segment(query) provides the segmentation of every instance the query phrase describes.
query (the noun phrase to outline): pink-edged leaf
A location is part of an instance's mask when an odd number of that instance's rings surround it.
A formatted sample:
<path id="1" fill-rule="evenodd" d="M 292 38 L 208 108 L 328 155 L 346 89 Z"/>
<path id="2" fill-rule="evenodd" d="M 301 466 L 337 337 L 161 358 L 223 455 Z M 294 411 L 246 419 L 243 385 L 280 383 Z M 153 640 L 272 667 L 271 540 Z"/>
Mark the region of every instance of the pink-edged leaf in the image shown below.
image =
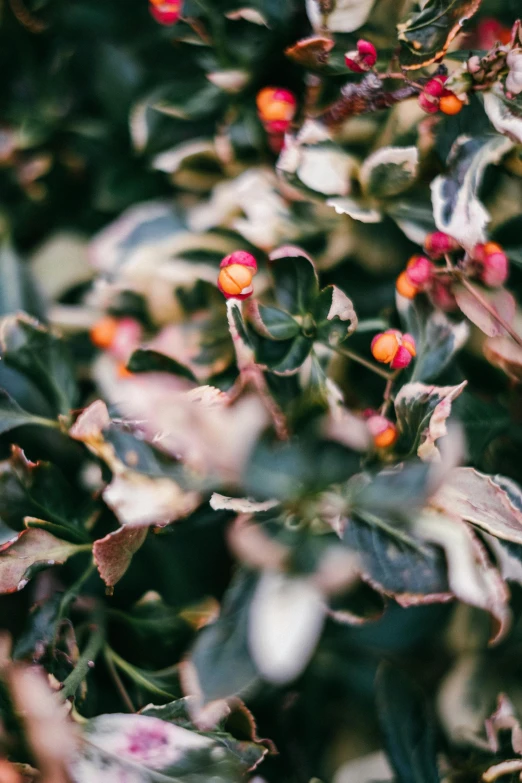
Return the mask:
<path id="1" fill-rule="evenodd" d="M 522 382 L 522 348 L 510 337 L 504 336 L 490 338 L 486 341 L 483 348 L 485 356 L 490 363 L 500 368 L 512 379 L 518 382 Z"/>
<path id="2" fill-rule="evenodd" d="M 62 564 L 72 555 L 85 549 L 82 545 L 76 545 L 58 538 L 43 529 L 37 528 L 32 528 L 19 533 L 14 541 L 7 542 L 0 549 L 0 593 L 9 593 L 21 590 L 38 570 L 56 565 Z"/>
<path id="3" fill-rule="evenodd" d="M 414 528 L 417 535 L 425 540 L 442 548 L 446 556 L 449 585 L 455 597 L 461 601 L 489 612 L 495 621 L 495 626 L 490 643 L 498 643 L 509 630 L 511 619 L 509 607 L 509 591 L 499 572 L 490 561 L 486 549 L 473 532 L 459 517 L 459 513 L 426 511 L 415 521 Z"/>
<path id="4" fill-rule="evenodd" d="M 501 539 L 522 545 L 522 511 L 513 504 L 507 492 L 492 477 L 481 473 L 472 468 L 456 468 L 449 474 L 444 483 L 430 499 L 430 505 L 434 508 L 460 518 Z"/>
<path id="5" fill-rule="evenodd" d="M 499 323 L 473 295 L 467 288 L 459 286 L 454 289 L 454 294 L 458 305 L 467 318 L 489 337 L 496 337 L 504 334 L 505 330 Z M 500 289 L 493 291 L 478 290 L 477 291 L 495 310 L 504 321 L 511 325 L 515 315 L 516 307 L 516 302 L 511 293 L 504 289 Z"/>
<path id="6" fill-rule="evenodd" d="M 147 535 L 147 528 L 138 528 L 122 527 L 95 542 L 93 546 L 93 558 L 99 572 L 100 576 L 108 587 L 113 587 L 122 577 L 130 565 L 133 556 L 143 544 Z"/>
<path id="7" fill-rule="evenodd" d="M 395 408 L 400 431 L 416 445 L 418 455 L 423 461 L 440 460 L 440 453 L 436 445 L 436 441 L 447 434 L 446 422 L 451 413 L 452 402 L 461 394 L 468 382 L 464 382 L 456 386 L 441 387 L 417 383 L 405 384 L 400 390 L 395 400 Z"/>
<path id="8" fill-rule="evenodd" d="M 150 476 L 129 470 L 114 476 L 111 482 L 103 491 L 103 499 L 114 512 L 122 526 L 143 527 L 154 525 L 162 526 L 186 516 L 194 510 L 202 500 L 197 492 L 183 490 L 176 482 L 169 478 Z"/>

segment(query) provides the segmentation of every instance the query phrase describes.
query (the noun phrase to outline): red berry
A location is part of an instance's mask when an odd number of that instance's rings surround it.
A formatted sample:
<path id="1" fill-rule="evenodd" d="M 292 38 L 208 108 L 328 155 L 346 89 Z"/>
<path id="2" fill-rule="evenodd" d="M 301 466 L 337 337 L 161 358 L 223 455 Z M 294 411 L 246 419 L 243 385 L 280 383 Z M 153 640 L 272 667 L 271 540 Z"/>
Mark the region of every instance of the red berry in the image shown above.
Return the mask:
<path id="1" fill-rule="evenodd" d="M 181 14 L 181 3 L 177 0 L 174 2 L 164 2 L 158 5 L 152 2 L 149 3 L 149 10 L 153 18 L 160 24 L 167 26 L 171 26 L 177 23 Z"/>

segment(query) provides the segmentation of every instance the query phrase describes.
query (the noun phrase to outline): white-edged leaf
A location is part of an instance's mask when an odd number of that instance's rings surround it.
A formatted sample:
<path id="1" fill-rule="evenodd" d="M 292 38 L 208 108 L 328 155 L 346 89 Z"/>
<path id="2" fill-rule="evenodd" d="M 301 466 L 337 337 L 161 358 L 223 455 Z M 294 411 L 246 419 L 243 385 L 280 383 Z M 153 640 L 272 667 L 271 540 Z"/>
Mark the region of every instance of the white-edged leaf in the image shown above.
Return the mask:
<path id="1" fill-rule="evenodd" d="M 143 544 L 147 535 L 147 527 L 132 527 L 126 526 L 119 529 L 94 542 L 93 549 L 93 558 L 102 579 L 108 587 L 114 586 L 122 577 L 127 570 L 135 553 Z"/>
<path id="2" fill-rule="evenodd" d="M 472 468 L 461 467 L 453 470 L 430 500 L 430 506 L 459 517 L 487 532 L 499 538 L 522 545 L 522 510 L 513 503 L 507 491 L 493 477 L 479 472 Z"/>
<path id="3" fill-rule="evenodd" d="M 347 33 L 356 30 L 364 24 L 368 18 L 375 0 L 336 0 L 333 11 L 327 16 L 328 27 L 331 31 Z M 323 22 L 323 18 L 317 0 L 306 0 L 306 8 L 309 19 L 315 30 L 322 30 Z"/>
<path id="4" fill-rule="evenodd" d="M 209 502 L 211 507 L 215 510 L 230 510 L 239 513 L 256 513 L 269 510 L 280 503 L 278 500 L 268 500 L 263 502 L 259 502 L 246 498 L 240 498 L 228 497 L 215 492 L 214 491 Z"/>
<path id="5" fill-rule="evenodd" d="M 502 134 L 507 136 L 516 143 L 522 143 L 522 106 L 508 99 L 502 89 L 499 83 L 495 82 L 490 90 L 481 93 L 483 100 L 485 111 L 491 122 L 497 131 Z"/>
<path id="6" fill-rule="evenodd" d="M 319 638 L 326 616 L 326 608 L 322 594 L 311 582 L 301 577 L 292 577 L 278 572 L 265 572 L 260 579 L 252 601 L 249 620 L 249 647 L 254 661 L 261 675 L 270 682 L 281 684 L 294 680 L 303 670 L 309 662 Z"/>
<path id="7" fill-rule="evenodd" d="M 457 286 L 452 290 L 459 307 L 468 318 L 474 324 L 489 337 L 498 337 L 506 333 L 498 322 L 467 288 L 463 286 Z M 480 290 L 480 294 L 509 325 L 514 319 L 516 308 L 516 301 L 512 294 L 505 289 L 501 288 L 492 291 Z"/>
<path id="8" fill-rule="evenodd" d="M 332 198 L 327 200 L 327 205 L 333 207 L 337 214 L 346 214 L 355 220 L 365 223 L 376 223 L 382 221 L 383 216 L 379 210 L 364 206 L 364 204 L 354 198 L 344 197 L 340 198 Z"/>
<path id="9" fill-rule="evenodd" d="M 415 146 L 407 147 L 383 147 L 367 157 L 361 168 L 359 177 L 363 189 L 368 196 L 378 198 L 385 198 L 397 195 L 408 189 L 415 180 L 418 168 L 418 151 Z"/>
<path id="10" fill-rule="evenodd" d="M 447 174 L 436 177 L 431 184 L 432 198 L 435 222 L 438 230 L 445 232 L 457 240 L 467 249 L 486 240 L 485 229 L 490 219 L 490 215 L 479 198 L 479 190 L 487 165 L 498 163 L 513 146 L 513 141 L 502 136 L 471 137 L 464 135 L 457 138 L 451 149 L 447 162 L 449 170 Z"/>
<path id="11" fill-rule="evenodd" d="M 162 526 L 186 516 L 192 512 L 199 504 L 201 499 L 198 493 L 184 491 L 176 482 L 169 478 L 148 476 L 134 471 L 125 471 L 114 476 L 112 480 L 102 493 L 104 501 L 112 510 L 122 526 L 143 527 L 154 525 Z"/>

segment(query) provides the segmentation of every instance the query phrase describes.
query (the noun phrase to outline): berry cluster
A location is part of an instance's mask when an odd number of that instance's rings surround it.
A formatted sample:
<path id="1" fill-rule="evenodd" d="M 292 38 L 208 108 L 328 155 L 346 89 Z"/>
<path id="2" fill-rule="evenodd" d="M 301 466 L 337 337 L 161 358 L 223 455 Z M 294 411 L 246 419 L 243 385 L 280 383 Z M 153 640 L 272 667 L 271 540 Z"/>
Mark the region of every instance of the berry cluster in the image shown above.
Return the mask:
<path id="1" fill-rule="evenodd" d="M 160 24 L 167 26 L 171 26 L 177 23 L 181 15 L 183 0 L 149 0 L 149 10 L 153 18 Z"/>
<path id="2" fill-rule="evenodd" d="M 384 416 L 373 410 L 369 410 L 363 414 L 367 420 L 366 422 L 376 448 L 383 449 L 392 447 L 396 442 L 399 435 L 398 430 L 396 425 Z"/>
<path id="3" fill-rule="evenodd" d="M 408 299 L 412 299 L 420 292 L 426 292 L 435 304 L 445 310 L 455 309 L 455 302 L 451 290 L 455 270 L 460 274 L 479 279 L 485 285 L 492 288 L 500 287 L 506 282 L 509 271 L 508 259 L 501 246 L 493 242 L 478 244 L 469 252 L 465 253 L 454 270 L 437 266 L 434 262 L 462 250 L 460 244 L 453 238 L 442 232 L 433 232 L 426 237 L 424 248 L 427 256 L 415 255 L 410 258 L 405 269 L 397 278 L 396 289 L 399 294 Z"/>
<path id="4" fill-rule="evenodd" d="M 448 78 L 448 75 L 439 75 L 426 82 L 418 100 L 420 106 L 426 113 L 431 114 L 437 113 L 439 110 L 445 114 L 450 115 L 454 115 L 460 112 L 464 104 L 462 100 L 450 90 L 446 89 L 444 85 Z"/>

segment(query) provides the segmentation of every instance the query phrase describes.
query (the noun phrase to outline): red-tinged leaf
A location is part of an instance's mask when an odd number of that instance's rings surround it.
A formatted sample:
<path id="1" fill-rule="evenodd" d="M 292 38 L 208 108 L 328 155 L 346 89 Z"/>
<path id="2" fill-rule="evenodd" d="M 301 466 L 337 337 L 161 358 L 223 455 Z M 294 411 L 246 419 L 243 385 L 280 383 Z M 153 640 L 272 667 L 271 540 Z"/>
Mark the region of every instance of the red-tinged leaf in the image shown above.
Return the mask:
<path id="1" fill-rule="evenodd" d="M 301 40 L 286 49 L 285 52 L 286 56 L 303 67 L 312 69 L 324 65 L 328 62 L 328 56 L 334 45 L 333 39 L 320 35 L 316 35 Z"/>
<path id="2" fill-rule="evenodd" d="M 72 555 L 85 549 L 84 545 L 76 545 L 60 539 L 40 528 L 34 528 L 20 532 L 16 539 L 3 545 L 0 549 L 0 593 L 10 593 L 22 589 L 37 571 L 56 565 L 62 564 Z"/>
<path id="3" fill-rule="evenodd" d="M 501 539 L 522 545 L 522 511 L 512 503 L 508 494 L 492 477 L 481 473 L 471 468 L 456 468 L 449 475 L 444 483 L 431 498 L 430 506 L 458 517 Z"/>
<path id="4" fill-rule="evenodd" d="M 497 337 L 503 335 L 505 331 L 498 321 L 488 311 L 466 287 L 455 287 L 454 295 L 461 310 L 468 318 L 473 323 L 489 337 Z M 516 307 L 516 302 L 511 293 L 504 289 L 494 291 L 476 290 L 498 314 L 505 321 L 511 325 L 515 315 Z"/>
<path id="5" fill-rule="evenodd" d="M 402 47 L 400 59 L 402 67 L 406 69 L 416 69 L 426 66 L 443 57 L 451 42 L 460 31 L 463 24 L 468 19 L 478 10 L 481 0 L 429 0 L 422 4 L 422 10 L 412 13 L 405 22 L 397 26 Z"/>
<path id="6" fill-rule="evenodd" d="M 122 527 L 95 542 L 93 546 L 93 558 L 102 579 L 108 587 L 113 587 L 122 577 L 130 565 L 133 556 L 143 544 L 147 535 L 147 528 L 136 528 Z"/>
<path id="7" fill-rule="evenodd" d="M 504 336 L 490 338 L 486 341 L 483 348 L 485 356 L 490 363 L 500 368 L 512 379 L 518 382 L 522 382 L 522 348 L 510 337 Z"/>

